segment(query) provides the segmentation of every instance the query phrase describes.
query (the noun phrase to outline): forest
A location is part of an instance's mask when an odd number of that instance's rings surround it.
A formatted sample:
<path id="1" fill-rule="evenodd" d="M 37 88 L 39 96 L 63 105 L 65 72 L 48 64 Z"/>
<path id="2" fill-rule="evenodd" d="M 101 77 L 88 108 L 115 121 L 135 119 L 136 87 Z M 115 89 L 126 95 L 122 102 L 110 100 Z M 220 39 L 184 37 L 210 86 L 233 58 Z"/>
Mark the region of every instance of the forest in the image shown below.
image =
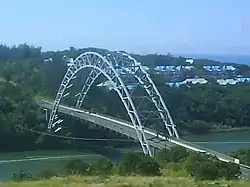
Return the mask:
<path id="1" fill-rule="evenodd" d="M 45 116 L 44 111 L 37 106 L 35 99 L 38 96 L 53 99 L 67 68 L 67 64 L 63 59 L 64 55 L 74 58 L 81 53 L 85 51 L 94 50 L 101 53 L 104 50 L 91 48 L 79 49 L 72 47 L 68 50 L 60 51 L 49 51 L 43 52 L 40 47 L 30 46 L 26 44 L 10 47 L 4 45 L 0 45 L 0 152 L 5 151 L 16 151 L 38 149 L 62 148 L 66 146 L 71 149 L 79 144 L 75 143 L 73 147 L 71 141 L 59 140 L 52 137 L 46 137 L 25 131 L 21 127 L 32 129 L 45 130 L 47 123 Z M 172 116 L 179 130 L 180 134 L 191 133 L 208 133 L 213 130 L 250 127 L 250 98 L 248 95 L 250 88 L 248 83 L 244 83 L 231 86 L 222 86 L 214 84 L 200 85 L 196 85 L 191 88 L 184 86 L 177 88 L 171 88 L 166 86 L 164 78 L 153 71 L 150 71 L 151 75 L 168 106 Z M 126 119 L 128 118 L 123 106 L 115 92 L 109 92 L 105 89 L 97 87 L 92 87 L 84 105 L 89 109 L 116 117 Z M 68 136 L 99 138 L 97 137 L 115 137 L 126 138 L 122 136 L 88 123 L 70 118 L 64 116 L 66 126 L 71 128 L 64 133 Z M 145 65 L 151 68 L 157 65 L 166 64 L 180 65 L 184 63 L 185 57 L 175 57 L 171 55 L 139 55 L 131 54 L 137 59 Z M 217 64 L 220 62 L 199 59 L 196 63 L 203 64 Z M 249 72 L 249 67 L 245 65 L 237 65 L 243 72 Z M 44 60 L 50 58 L 54 60 L 46 64 Z M 83 77 L 87 75 L 88 72 L 83 72 Z"/>

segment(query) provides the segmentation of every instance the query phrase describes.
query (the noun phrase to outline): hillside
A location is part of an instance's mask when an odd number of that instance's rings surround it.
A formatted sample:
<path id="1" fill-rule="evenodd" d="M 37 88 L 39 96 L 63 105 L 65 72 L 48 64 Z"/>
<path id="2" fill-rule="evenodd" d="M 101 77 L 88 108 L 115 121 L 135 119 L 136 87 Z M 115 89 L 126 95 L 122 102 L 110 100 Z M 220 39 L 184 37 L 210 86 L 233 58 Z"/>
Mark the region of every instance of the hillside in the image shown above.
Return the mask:
<path id="1" fill-rule="evenodd" d="M 43 97 L 54 98 L 63 76 L 67 68 L 67 64 L 63 58 L 64 55 L 75 58 L 81 53 L 90 49 L 79 49 L 71 48 L 68 50 L 52 52 L 54 51 L 41 52 L 41 48 L 30 46 L 24 44 L 12 48 L 0 45 L 0 112 L 0 151 L 10 151 L 22 149 L 50 148 L 71 147 L 78 146 L 76 142 L 73 146 L 72 142 L 57 140 L 50 138 L 36 135 L 22 130 L 18 127 L 23 126 L 40 130 L 44 130 L 47 123 L 41 110 L 36 105 L 33 98 L 38 95 Z M 186 59 L 182 57 L 177 58 L 170 55 L 132 55 L 138 60 L 150 68 L 150 73 L 168 106 L 176 124 L 181 134 L 190 133 L 205 133 L 218 130 L 246 127 L 250 127 L 250 99 L 249 95 L 250 91 L 249 83 L 238 83 L 234 85 L 227 85 L 223 86 L 215 83 L 203 84 L 197 84 L 190 86 L 171 87 L 166 85 L 167 77 L 172 76 L 161 73 L 154 69 L 157 65 L 173 66 L 185 65 Z M 84 106 L 85 108 L 127 120 L 128 118 L 123 106 L 115 92 L 109 92 L 105 89 L 94 86 L 90 91 Z M 121 137 L 109 131 L 87 123 L 74 120 L 68 117 L 64 117 L 65 130 L 63 132 L 64 135 L 81 137 L 103 137 L 103 134 L 108 137 Z M 209 60 L 195 60 L 196 70 L 202 75 L 207 76 L 202 66 L 211 64 L 225 66 L 222 63 Z M 78 92 L 84 79 L 88 75 L 88 71 L 83 71 L 75 81 L 75 87 L 71 89 L 71 96 Z M 230 64 L 238 68 L 236 74 L 240 73 L 245 76 L 249 76 L 249 67 L 237 64 Z M 71 105 L 75 101 L 75 97 L 69 97 L 64 102 Z M 160 130 L 163 128 L 158 124 L 151 128 Z M 101 53 L 105 51 L 101 49 L 91 49 Z M 105 80 L 101 77 L 97 81 L 98 84 Z M 12 142 L 14 146 L 9 146 L 8 142 Z M 196 75 L 196 71 L 192 71 L 193 75 Z M 79 123 L 85 123 L 85 125 L 79 125 Z"/>

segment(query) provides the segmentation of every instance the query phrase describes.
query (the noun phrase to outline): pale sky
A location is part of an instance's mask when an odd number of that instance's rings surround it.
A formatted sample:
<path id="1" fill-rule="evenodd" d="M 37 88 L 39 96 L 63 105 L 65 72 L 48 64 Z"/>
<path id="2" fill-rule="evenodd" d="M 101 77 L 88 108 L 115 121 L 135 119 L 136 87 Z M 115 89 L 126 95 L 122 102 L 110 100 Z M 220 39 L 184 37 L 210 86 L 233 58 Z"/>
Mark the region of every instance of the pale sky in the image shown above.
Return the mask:
<path id="1" fill-rule="evenodd" d="M 99 47 L 114 50 L 122 50 L 135 53 L 160 53 L 165 54 L 169 52 L 173 53 L 192 54 L 250 54 L 250 0 L 0 0 L 0 42 L 9 45 L 24 43 L 33 44 L 38 46 L 42 46 L 43 50 L 58 50 L 67 48 L 73 46 L 77 48 L 90 47 Z"/>

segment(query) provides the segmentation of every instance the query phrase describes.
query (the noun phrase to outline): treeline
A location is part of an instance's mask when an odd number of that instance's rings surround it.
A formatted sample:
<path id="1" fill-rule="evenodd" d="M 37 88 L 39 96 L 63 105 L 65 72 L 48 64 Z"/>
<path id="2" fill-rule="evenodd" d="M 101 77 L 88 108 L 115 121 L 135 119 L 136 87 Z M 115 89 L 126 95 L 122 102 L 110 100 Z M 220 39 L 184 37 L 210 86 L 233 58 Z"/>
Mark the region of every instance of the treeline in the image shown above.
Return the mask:
<path id="1" fill-rule="evenodd" d="M 99 147 L 117 145 L 121 147 L 127 145 L 134 145 L 133 141 L 129 142 L 102 141 L 94 142 L 96 141 L 89 142 L 69 140 L 60 138 L 42 135 L 28 130 L 32 129 L 38 131 L 44 132 L 48 123 L 45 119 L 45 114 L 43 110 L 37 106 L 32 93 L 25 89 L 19 84 L 8 82 L 4 80 L 0 80 L 0 152 L 22 151 L 26 150 L 49 149 L 91 149 L 102 153 L 106 151 Z M 73 137 L 96 138 L 127 139 L 126 137 L 112 132 L 106 129 L 100 127 L 83 121 L 75 120 L 67 116 L 63 116 L 65 125 L 59 135 Z"/>
<path id="2" fill-rule="evenodd" d="M 43 171 L 37 176 L 31 176 L 33 175 L 22 171 L 13 175 L 13 180 L 17 181 L 41 179 L 41 178 L 46 179 L 56 176 L 78 175 L 87 176 L 109 176 L 114 175 L 129 176 L 133 176 L 137 175 L 142 176 L 163 176 L 161 175 L 169 176 L 170 172 L 174 172 L 176 176 L 178 175 L 184 177 L 190 176 L 198 180 L 216 180 L 220 179 L 227 180 L 232 180 L 239 179 L 242 174 L 238 165 L 231 163 L 224 163 L 215 158 L 191 152 L 187 152 L 184 148 L 174 147 L 169 150 L 164 150 L 160 152 L 153 158 L 142 153 L 130 153 L 117 163 L 113 164 L 108 160 L 104 158 L 100 158 L 89 163 L 87 163 L 80 159 L 73 160 L 65 164 L 63 171 L 58 171 L 51 169 Z"/>
<path id="3" fill-rule="evenodd" d="M 22 126 L 39 130 L 44 130 L 47 123 L 45 120 L 43 110 L 39 109 L 34 100 L 35 95 L 51 98 L 54 98 L 67 68 L 66 62 L 62 59 L 64 55 L 74 58 L 81 53 L 90 50 L 89 48 L 81 49 L 70 48 L 69 50 L 53 52 L 53 51 L 42 52 L 40 48 L 24 44 L 13 47 L 8 47 L 0 45 L 0 140 L 0 151 L 15 149 L 26 147 L 35 148 L 39 145 L 43 148 L 59 145 L 63 142 L 63 145 L 67 145 L 69 141 L 55 140 L 55 138 L 41 136 L 16 128 Z M 233 86 L 221 86 L 210 84 L 201 86 L 197 85 L 191 88 L 185 87 L 181 87 L 177 89 L 166 86 L 164 78 L 153 71 L 149 71 L 168 106 L 175 122 L 181 134 L 190 133 L 205 133 L 215 129 L 238 127 L 249 127 L 250 99 L 248 95 L 250 88 L 248 84 L 240 84 Z M 108 92 L 107 90 L 94 86 L 90 90 L 83 107 L 88 109 L 120 118 L 128 120 L 128 116 L 120 100 L 115 92 Z M 65 135 L 83 137 L 102 137 L 104 133 L 108 137 L 117 137 L 117 135 L 99 127 L 80 121 L 76 121 L 69 117 L 63 116 L 65 127 L 62 132 Z M 181 57 L 176 58 L 170 55 L 134 55 L 139 61 L 151 67 L 164 64 L 179 64 L 183 63 L 185 59 Z M 82 82 L 89 72 L 89 70 L 81 72 L 75 81 L 70 95 L 74 96 L 80 90 Z M 67 103 L 73 106 L 76 101 L 76 97 L 69 97 Z M 106 50 L 99 49 L 90 49 L 102 53 Z M 153 128 L 158 129 L 163 128 L 156 124 Z M 51 58 L 51 62 L 44 62 L 44 60 Z M 104 80 L 101 76 L 97 82 L 101 82 Z M 12 142 L 15 146 L 9 146 L 8 142 Z"/>
<path id="4" fill-rule="evenodd" d="M 241 85 L 229 86 L 225 87 L 214 85 L 194 86 L 190 89 L 185 87 L 178 89 L 168 89 L 162 90 L 163 95 L 166 96 L 166 100 L 174 119 L 177 123 L 179 128 L 181 131 L 185 130 L 189 132 L 198 133 L 205 133 L 211 130 L 219 129 L 229 129 L 235 127 L 249 127 L 250 102 L 250 98 L 247 96 L 250 92 L 250 88 L 248 84 L 239 84 Z"/>

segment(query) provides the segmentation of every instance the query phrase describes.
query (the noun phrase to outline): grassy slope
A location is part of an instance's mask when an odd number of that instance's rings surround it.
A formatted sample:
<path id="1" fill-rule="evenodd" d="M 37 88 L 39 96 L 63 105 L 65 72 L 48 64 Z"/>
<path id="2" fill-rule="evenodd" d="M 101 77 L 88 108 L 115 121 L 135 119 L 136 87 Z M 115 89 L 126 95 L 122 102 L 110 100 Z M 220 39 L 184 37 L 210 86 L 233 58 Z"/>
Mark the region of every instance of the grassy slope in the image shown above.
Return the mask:
<path id="1" fill-rule="evenodd" d="M 106 177 L 107 178 L 101 177 L 86 177 L 70 176 L 72 177 L 58 178 L 53 178 L 48 180 L 32 181 L 22 182 L 16 183 L 18 182 L 12 182 L 0 183 L 0 187 L 47 187 L 45 186 L 54 187 L 59 187 L 63 186 L 68 187 L 88 187 L 86 186 L 99 187 L 165 187 L 163 186 L 170 187 L 221 187 L 225 186 L 236 187 L 250 187 L 250 182 L 244 181 L 212 181 L 214 182 L 206 181 L 199 181 L 195 182 L 193 179 L 186 177 L 122 177 L 118 176 Z"/>

